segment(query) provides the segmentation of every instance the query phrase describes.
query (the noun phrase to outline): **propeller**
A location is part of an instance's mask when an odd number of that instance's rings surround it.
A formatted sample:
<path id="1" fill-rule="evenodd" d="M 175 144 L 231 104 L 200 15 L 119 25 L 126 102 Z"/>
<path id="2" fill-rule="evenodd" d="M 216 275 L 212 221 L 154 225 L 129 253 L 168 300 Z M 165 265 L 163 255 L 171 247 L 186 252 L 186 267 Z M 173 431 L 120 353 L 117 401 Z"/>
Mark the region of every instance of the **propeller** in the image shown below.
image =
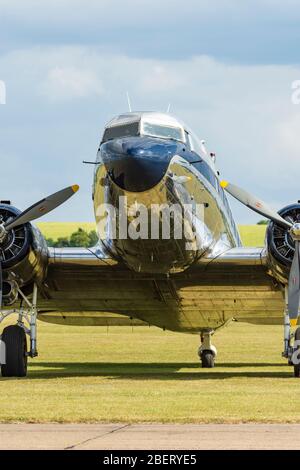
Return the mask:
<path id="1" fill-rule="evenodd" d="M 2 308 L 2 297 L 3 281 L 2 268 L 2 264 L 0 260 L 0 312 Z"/>
<path id="2" fill-rule="evenodd" d="M 62 204 L 78 191 L 79 187 L 78 185 L 73 185 L 55 193 L 43 199 L 31 206 L 20 214 L 14 219 L 5 223 L 4 228 L 6 232 L 20 225 L 25 224 L 38 218 L 48 213 L 56 208 Z"/>
<path id="3" fill-rule="evenodd" d="M 12 229 L 37 219 L 50 212 L 65 202 L 78 191 L 79 187 L 78 185 L 74 185 L 63 189 L 39 201 L 28 208 L 22 212 L 16 217 L 12 220 L 10 219 L 5 222 L 0 222 L 0 248 L 8 233 Z M 3 286 L 3 282 L 2 263 L 0 259 L 0 311 L 2 307 Z"/>
<path id="4" fill-rule="evenodd" d="M 221 181 L 220 184 L 226 191 L 243 204 L 268 219 L 288 229 L 295 243 L 295 251 L 289 275 L 288 286 L 288 312 L 291 325 L 296 326 L 299 312 L 300 300 L 300 224 L 296 223 L 292 224 L 283 218 L 274 210 L 261 200 L 243 189 L 226 181 Z"/>

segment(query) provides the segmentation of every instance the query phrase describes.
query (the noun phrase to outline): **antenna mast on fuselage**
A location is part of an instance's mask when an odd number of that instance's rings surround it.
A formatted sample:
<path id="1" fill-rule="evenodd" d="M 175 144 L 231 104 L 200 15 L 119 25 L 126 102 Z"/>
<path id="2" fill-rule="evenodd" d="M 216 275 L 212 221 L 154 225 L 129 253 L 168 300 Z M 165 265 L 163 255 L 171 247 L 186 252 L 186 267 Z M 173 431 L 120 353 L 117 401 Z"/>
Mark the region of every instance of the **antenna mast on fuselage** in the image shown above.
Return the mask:
<path id="1" fill-rule="evenodd" d="M 133 112 L 132 111 L 131 103 L 128 91 L 126 92 L 127 100 L 128 104 L 129 112 Z"/>

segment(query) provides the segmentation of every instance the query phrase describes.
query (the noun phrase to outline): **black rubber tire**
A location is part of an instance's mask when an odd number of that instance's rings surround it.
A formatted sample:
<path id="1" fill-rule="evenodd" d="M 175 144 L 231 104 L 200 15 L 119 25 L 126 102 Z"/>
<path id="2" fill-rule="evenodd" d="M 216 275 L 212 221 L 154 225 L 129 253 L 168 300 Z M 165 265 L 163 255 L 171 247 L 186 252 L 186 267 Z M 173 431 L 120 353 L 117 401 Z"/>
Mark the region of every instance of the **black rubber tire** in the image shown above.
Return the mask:
<path id="1" fill-rule="evenodd" d="M 300 378 L 300 364 L 294 364 L 294 376 L 298 378 Z M 298 327 L 295 332 L 294 340 L 297 341 L 299 341 L 300 339 L 300 327 Z"/>
<path id="2" fill-rule="evenodd" d="M 10 325 L 3 330 L 2 336 L 2 340 L 5 344 L 5 348 L 6 364 L 2 364 L 1 367 L 2 377 L 23 377 L 27 375 L 27 344 L 25 330 L 17 325 Z"/>
<path id="3" fill-rule="evenodd" d="M 298 378 L 300 378 L 300 364 L 294 364 L 294 376 Z M 295 341 L 299 341 L 300 339 L 300 328 L 298 327 L 295 332 L 295 336 L 294 337 Z"/>
<path id="4" fill-rule="evenodd" d="M 300 365 L 298 364 L 296 365 L 294 365 L 294 377 L 300 378 Z"/>
<path id="5" fill-rule="evenodd" d="M 202 368 L 213 368 L 214 366 L 214 355 L 212 351 L 206 350 L 201 352 L 201 360 Z"/>

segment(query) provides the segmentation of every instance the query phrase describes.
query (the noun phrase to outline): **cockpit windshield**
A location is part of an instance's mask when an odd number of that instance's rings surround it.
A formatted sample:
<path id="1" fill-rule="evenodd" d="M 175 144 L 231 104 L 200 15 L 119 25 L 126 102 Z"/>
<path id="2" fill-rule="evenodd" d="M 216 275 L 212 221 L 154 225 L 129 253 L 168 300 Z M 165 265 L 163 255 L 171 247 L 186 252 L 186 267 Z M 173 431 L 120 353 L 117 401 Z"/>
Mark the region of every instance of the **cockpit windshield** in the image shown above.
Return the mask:
<path id="1" fill-rule="evenodd" d="M 106 141 L 120 137 L 132 136 L 136 136 L 139 135 L 139 122 L 131 122 L 133 123 L 129 123 L 108 127 L 106 128 L 103 137 L 102 142 L 106 142 Z"/>
<path id="2" fill-rule="evenodd" d="M 127 115 L 121 115 L 116 117 L 109 123 L 105 129 L 103 137 L 101 142 L 103 143 L 109 140 L 130 136 L 145 136 L 154 137 L 162 139 L 170 139 L 178 141 L 185 142 L 185 136 L 183 127 L 178 123 L 176 119 L 170 117 L 162 114 L 154 113 L 148 112 L 150 113 L 134 113 Z"/>
<path id="3" fill-rule="evenodd" d="M 183 130 L 179 127 L 166 126 L 143 121 L 142 129 L 141 133 L 144 135 L 157 137 L 161 138 L 172 139 L 180 141 L 184 141 L 184 137 Z"/>

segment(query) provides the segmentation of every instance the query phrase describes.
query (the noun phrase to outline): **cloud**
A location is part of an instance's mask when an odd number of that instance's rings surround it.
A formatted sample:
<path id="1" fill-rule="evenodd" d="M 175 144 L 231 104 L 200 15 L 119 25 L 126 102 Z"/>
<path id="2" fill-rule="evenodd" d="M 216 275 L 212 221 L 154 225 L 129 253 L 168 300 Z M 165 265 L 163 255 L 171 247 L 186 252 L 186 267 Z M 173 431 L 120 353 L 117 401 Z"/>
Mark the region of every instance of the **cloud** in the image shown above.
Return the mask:
<path id="1" fill-rule="evenodd" d="M 173 70 L 168 70 L 165 66 L 156 64 L 150 67 L 149 73 L 145 76 L 143 76 L 139 82 L 139 88 L 141 92 L 162 92 L 169 93 L 170 91 L 174 91 L 184 84 L 181 75 L 177 73 Z"/>
<path id="2" fill-rule="evenodd" d="M 292 160 L 295 165 L 295 171 L 297 166 L 299 167 L 300 155 L 300 141 L 299 137 L 300 123 L 300 105 L 294 105 L 298 107 L 297 112 L 289 117 L 285 120 L 279 123 L 278 130 L 278 139 L 283 153 L 288 156 L 284 158 L 288 160 L 288 162 Z"/>
<path id="3" fill-rule="evenodd" d="M 100 0 L 21 0 L 0 0 L 1 32 L 0 51 L 21 47 L 32 47 L 38 44 L 44 46 L 75 46 L 82 45 L 96 47 L 101 46 L 112 53 L 134 57 L 161 59 L 181 59 L 204 55 L 212 56 L 222 61 L 250 64 L 277 64 L 300 63 L 297 45 L 300 41 L 300 12 L 298 0 L 287 0 L 283 2 L 276 0 L 254 0 L 250 1 L 230 0 L 189 0 L 183 4 L 181 0 Z"/>
<path id="4" fill-rule="evenodd" d="M 23 208 L 43 196 L 70 184 L 79 183 L 82 191 L 67 206 L 48 216 L 48 220 L 93 220 L 91 194 L 92 172 L 90 166 L 82 166 L 82 159 L 93 160 L 100 141 L 104 124 L 115 115 L 127 110 L 126 89 L 130 94 L 133 109 L 165 110 L 170 101 L 172 112 L 187 122 L 201 138 L 206 140 L 208 149 L 216 152 L 218 166 L 223 177 L 252 191 L 277 208 L 299 199 L 298 179 L 300 107 L 291 103 L 291 83 L 300 77 L 300 67 L 283 65 L 242 65 L 225 63 L 208 56 L 172 60 L 143 58 L 136 58 L 122 54 L 113 54 L 97 47 L 57 47 L 41 46 L 8 52 L 0 57 L 0 69 L 7 86 L 8 98 L 6 106 L 0 107 L 1 142 L 0 159 L 6 170 L 0 174 L 1 196 L 12 199 L 18 207 Z M 257 220 L 257 216 L 234 203 L 234 212 L 240 221 L 249 222 Z"/>
<path id="5" fill-rule="evenodd" d="M 92 95 L 101 95 L 104 90 L 101 82 L 92 71 L 71 67 L 59 67 L 57 66 L 49 70 L 46 80 L 41 86 L 42 91 L 46 94 L 48 98 L 52 100 L 61 99 L 83 98 Z"/>

